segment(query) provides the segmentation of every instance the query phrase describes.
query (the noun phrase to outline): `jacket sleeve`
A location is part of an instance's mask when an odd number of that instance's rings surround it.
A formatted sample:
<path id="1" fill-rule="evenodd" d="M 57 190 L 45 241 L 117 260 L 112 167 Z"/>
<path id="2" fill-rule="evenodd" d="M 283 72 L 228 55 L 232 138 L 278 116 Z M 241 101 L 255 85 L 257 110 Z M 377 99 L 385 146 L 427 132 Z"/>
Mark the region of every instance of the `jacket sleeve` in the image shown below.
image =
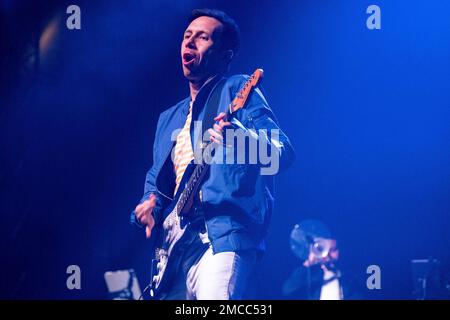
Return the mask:
<path id="1" fill-rule="evenodd" d="M 269 106 L 261 90 L 257 86 L 250 96 L 246 106 L 242 110 L 241 117 L 231 119 L 233 125 L 249 133 L 249 136 L 258 141 L 258 164 L 263 163 L 260 158 L 265 152 L 261 152 L 261 145 L 269 153 L 271 157 L 277 157 L 280 171 L 288 168 L 295 159 L 295 153 L 293 148 L 289 139 L 279 126 L 275 116 L 272 110 Z M 278 173 L 277 169 L 273 174 Z"/>
<path id="2" fill-rule="evenodd" d="M 158 129 L 157 129 L 154 140 L 153 145 L 153 163 L 151 167 L 147 172 L 144 184 L 144 192 L 142 197 L 139 203 L 140 204 L 149 199 L 150 195 L 153 194 L 156 196 L 156 205 L 153 211 L 153 214 L 156 224 L 159 218 L 162 206 L 161 203 L 160 198 L 157 191 L 156 184 L 156 176 L 158 172 L 157 164 L 156 160 L 158 155 L 157 154 L 156 142 L 158 141 Z M 134 210 L 131 214 L 130 221 L 132 224 L 142 228 L 145 226 L 141 224 L 136 218 Z M 159 128 L 161 120 L 161 115 L 158 121 L 157 128 Z"/>

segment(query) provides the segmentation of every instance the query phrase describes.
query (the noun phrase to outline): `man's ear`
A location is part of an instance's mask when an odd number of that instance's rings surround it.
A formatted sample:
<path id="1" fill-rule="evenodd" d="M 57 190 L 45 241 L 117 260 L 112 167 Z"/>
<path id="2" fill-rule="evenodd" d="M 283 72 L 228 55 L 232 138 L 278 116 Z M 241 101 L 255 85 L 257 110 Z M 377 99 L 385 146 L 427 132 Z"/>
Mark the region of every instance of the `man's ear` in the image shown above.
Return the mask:
<path id="1" fill-rule="evenodd" d="M 233 50 L 229 49 L 231 50 L 226 50 L 224 54 L 224 57 L 227 62 L 230 62 L 232 59 L 234 55 L 234 54 Z"/>

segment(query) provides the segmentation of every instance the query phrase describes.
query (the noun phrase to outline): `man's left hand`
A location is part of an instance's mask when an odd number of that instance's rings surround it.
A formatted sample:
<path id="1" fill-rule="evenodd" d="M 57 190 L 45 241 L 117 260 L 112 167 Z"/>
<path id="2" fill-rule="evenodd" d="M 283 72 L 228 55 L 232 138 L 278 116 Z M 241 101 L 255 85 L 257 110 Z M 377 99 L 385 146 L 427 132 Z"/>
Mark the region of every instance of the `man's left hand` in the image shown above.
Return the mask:
<path id="1" fill-rule="evenodd" d="M 217 122 L 213 125 L 213 128 L 210 128 L 208 131 L 210 135 L 210 141 L 215 143 L 222 144 L 223 144 L 224 141 L 223 136 L 223 132 L 226 127 L 231 127 L 232 125 L 231 123 L 227 121 L 227 119 L 226 114 L 222 112 L 217 116 L 213 119 Z"/>

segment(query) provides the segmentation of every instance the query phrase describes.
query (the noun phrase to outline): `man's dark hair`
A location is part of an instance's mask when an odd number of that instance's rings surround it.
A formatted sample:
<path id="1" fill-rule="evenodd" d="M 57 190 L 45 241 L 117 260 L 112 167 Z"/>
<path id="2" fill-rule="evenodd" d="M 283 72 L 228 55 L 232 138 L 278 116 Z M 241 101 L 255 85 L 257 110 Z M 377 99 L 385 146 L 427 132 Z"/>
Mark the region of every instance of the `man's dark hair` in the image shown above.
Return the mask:
<path id="1" fill-rule="evenodd" d="M 236 54 L 239 48 L 240 42 L 240 33 L 239 28 L 235 21 L 223 11 L 215 9 L 194 9 L 191 14 L 188 23 L 190 23 L 194 20 L 200 17 L 205 16 L 211 17 L 216 19 L 221 22 L 223 26 L 223 30 L 221 36 L 222 46 L 224 50 L 233 50 L 234 54 Z"/>

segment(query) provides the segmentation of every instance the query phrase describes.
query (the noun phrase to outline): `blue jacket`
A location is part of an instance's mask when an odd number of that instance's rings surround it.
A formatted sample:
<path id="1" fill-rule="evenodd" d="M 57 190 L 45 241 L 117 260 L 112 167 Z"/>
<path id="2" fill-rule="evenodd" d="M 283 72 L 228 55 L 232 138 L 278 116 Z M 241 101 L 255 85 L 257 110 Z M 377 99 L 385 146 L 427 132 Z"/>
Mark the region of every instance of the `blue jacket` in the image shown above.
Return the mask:
<path id="1" fill-rule="evenodd" d="M 233 164 L 211 164 L 209 175 L 201 187 L 201 201 L 197 206 L 197 210 L 203 210 L 208 234 L 214 253 L 228 251 L 254 249 L 265 250 L 264 239 L 271 216 L 274 201 L 273 188 L 274 175 L 261 175 L 262 164 L 239 164 L 235 158 Z M 162 219 L 161 213 L 172 199 L 175 179 L 171 157 L 171 151 L 174 145 L 174 131 L 183 127 L 188 113 L 190 98 L 188 97 L 160 114 L 158 121 L 153 149 L 153 164 L 146 176 L 144 191 L 141 203 L 154 193 L 157 197 L 157 203 L 153 213 L 157 224 Z M 288 138 L 279 128 L 274 115 L 260 89 L 256 88 L 250 96 L 244 108 L 235 113 L 232 120 L 233 126 L 253 134 L 249 137 L 258 140 L 259 149 L 263 142 L 278 156 L 280 171 L 289 166 L 295 157 L 294 152 Z M 211 95 L 212 90 L 219 82 L 221 78 L 217 77 L 200 89 L 193 106 L 193 119 L 191 129 L 191 140 L 195 150 L 200 145 L 201 137 L 194 129 L 194 121 L 203 119 L 205 115 L 205 106 Z M 225 82 L 221 90 L 217 114 L 224 112 L 249 76 L 235 75 L 227 79 L 223 78 Z M 256 135 L 262 130 L 279 129 L 279 137 L 275 140 L 268 134 Z M 132 222 L 139 224 L 132 213 Z M 228 149 L 224 148 L 225 152 L 236 152 Z"/>

